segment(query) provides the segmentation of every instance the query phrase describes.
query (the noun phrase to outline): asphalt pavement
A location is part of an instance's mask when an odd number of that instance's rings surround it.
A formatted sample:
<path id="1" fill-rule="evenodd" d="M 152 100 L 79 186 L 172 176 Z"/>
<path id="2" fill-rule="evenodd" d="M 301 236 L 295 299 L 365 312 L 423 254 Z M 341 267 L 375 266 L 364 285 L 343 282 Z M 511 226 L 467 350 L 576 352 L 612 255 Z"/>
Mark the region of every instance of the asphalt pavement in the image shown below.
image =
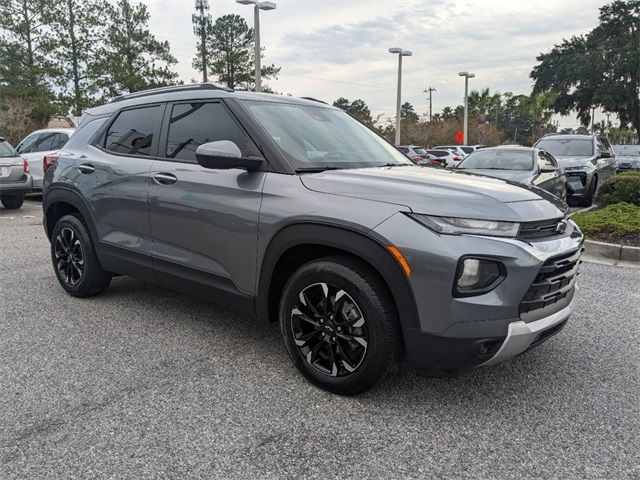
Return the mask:
<path id="1" fill-rule="evenodd" d="M 640 270 L 584 263 L 581 274 L 578 309 L 562 333 L 513 361 L 446 379 L 421 378 L 404 366 L 395 376 L 371 392 L 355 398 L 338 397 L 309 385 L 293 368 L 280 341 L 277 326 L 258 323 L 226 309 L 125 277 L 116 278 L 107 292 L 92 299 L 75 299 L 65 294 L 55 281 L 38 203 L 31 200 L 19 211 L 0 210 L 0 479 L 49 478 L 207 478 L 475 478 L 498 479 L 543 478 L 640 479 Z"/>

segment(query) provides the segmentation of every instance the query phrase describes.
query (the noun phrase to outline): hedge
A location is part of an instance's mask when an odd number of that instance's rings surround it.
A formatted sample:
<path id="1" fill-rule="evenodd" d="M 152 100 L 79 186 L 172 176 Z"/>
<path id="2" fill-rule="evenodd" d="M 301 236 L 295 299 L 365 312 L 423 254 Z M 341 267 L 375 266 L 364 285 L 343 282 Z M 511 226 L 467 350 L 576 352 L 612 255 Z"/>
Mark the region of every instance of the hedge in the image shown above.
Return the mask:
<path id="1" fill-rule="evenodd" d="M 599 206 L 604 207 L 622 202 L 629 203 L 640 207 L 640 172 L 625 172 L 612 177 L 602 184 L 598 191 L 595 201 Z"/>
<path id="2" fill-rule="evenodd" d="M 583 232 L 588 236 L 599 233 L 606 233 L 615 237 L 619 237 L 631 234 L 640 233 L 640 207 L 629 203 L 618 203 L 594 210 L 577 213 L 571 217 L 578 225 Z"/>

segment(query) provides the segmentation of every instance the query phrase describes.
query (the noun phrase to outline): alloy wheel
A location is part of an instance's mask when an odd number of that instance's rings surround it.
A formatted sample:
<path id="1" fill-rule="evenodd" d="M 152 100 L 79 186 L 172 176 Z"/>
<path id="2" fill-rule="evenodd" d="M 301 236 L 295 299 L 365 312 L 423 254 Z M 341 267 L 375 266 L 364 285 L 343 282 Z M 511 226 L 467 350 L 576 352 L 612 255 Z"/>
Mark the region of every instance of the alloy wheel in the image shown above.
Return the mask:
<path id="1" fill-rule="evenodd" d="M 368 330 L 362 311 L 353 299 L 344 289 L 328 283 L 317 283 L 308 286 L 301 291 L 291 312 L 290 323 L 295 343 L 302 356 L 310 365 L 323 374 L 335 377 L 350 375 L 360 366 L 365 357 L 368 343 Z"/>
<path id="2" fill-rule="evenodd" d="M 60 232 L 55 239 L 54 252 L 57 270 L 61 279 L 69 287 L 76 287 L 81 280 L 84 274 L 84 251 L 80 240 L 74 231 L 70 228 L 64 227 Z"/>

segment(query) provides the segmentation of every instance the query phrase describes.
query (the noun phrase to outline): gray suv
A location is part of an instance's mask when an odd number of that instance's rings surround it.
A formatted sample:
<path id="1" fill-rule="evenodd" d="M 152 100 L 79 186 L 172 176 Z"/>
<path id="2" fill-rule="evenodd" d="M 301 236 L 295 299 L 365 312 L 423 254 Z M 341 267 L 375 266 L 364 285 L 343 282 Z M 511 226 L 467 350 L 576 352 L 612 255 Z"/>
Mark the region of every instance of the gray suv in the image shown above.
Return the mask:
<path id="1" fill-rule="evenodd" d="M 598 187 L 604 183 L 607 179 L 616 174 L 617 162 L 612 148 L 607 138 L 599 135 L 584 135 L 550 134 L 539 140 L 533 147 L 545 150 L 553 155 L 557 160 L 562 172 L 566 175 L 568 200 L 575 202 L 580 206 L 591 206 Z"/>
<path id="2" fill-rule="evenodd" d="M 54 272 L 63 288 L 72 296 L 87 297 L 107 289 L 113 275 L 129 275 L 235 308 L 264 321 L 278 321 L 288 354 L 301 373 L 313 383 L 338 394 L 356 394 L 373 386 L 406 355 L 410 365 L 421 373 L 439 375 L 505 360 L 538 345 L 563 328 L 575 304 L 575 282 L 584 236 L 567 216 L 566 204 L 537 187 L 522 187 L 508 181 L 414 166 L 391 144 L 341 110 L 316 101 L 272 95 L 237 92 L 203 83 L 126 95 L 86 113 L 79 128 L 44 176 L 44 227 L 49 238 Z"/>

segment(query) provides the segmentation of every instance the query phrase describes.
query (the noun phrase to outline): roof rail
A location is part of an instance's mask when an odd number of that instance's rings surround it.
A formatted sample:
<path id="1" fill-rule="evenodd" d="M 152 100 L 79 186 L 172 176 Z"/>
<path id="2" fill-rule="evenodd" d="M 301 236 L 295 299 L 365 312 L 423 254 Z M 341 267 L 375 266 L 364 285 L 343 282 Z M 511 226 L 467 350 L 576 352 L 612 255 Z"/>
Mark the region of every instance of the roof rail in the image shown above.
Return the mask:
<path id="1" fill-rule="evenodd" d="M 109 103 L 113 103 L 130 99 L 143 97 L 163 93 L 170 93 L 194 90 L 219 90 L 229 92 L 234 92 L 233 89 L 211 83 L 200 83 L 196 84 L 192 84 L 162 87 L 132 93 L 118 96 L 112 99 Z"/>
<path id="2" fill-rule="evenodd" d="M 300 97 L 303 99 L 320 103 L 327 105 L 328 105 L 328 103 L 321 100 L 316 99 L 312 97 Z"/>

